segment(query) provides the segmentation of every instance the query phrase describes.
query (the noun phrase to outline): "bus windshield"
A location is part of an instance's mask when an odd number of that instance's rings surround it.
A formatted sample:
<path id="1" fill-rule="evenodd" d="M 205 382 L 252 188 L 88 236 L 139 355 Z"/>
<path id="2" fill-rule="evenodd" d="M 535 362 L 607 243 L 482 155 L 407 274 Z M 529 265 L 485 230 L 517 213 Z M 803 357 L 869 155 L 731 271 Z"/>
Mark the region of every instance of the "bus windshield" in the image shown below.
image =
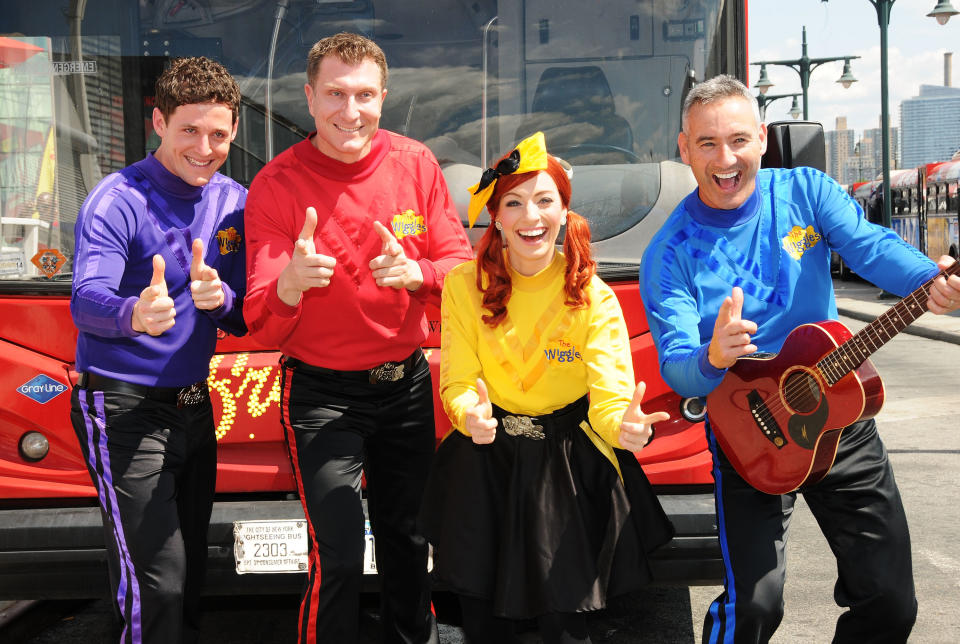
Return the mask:
<path id="1" fill-rule="evenodd" d="M 692 84 L 718 73 L 742 69 L 743 61 L 732 61 L 744 47 L 732 34 L 742 33 L 742 4 L 713 0 L 607 0 L 601 3 L 579 0 L 271 0 L 98 0 L 32 0 L 6 7 L 0 18 L 0 282 L 69 283 L 75 216 L 85 197 L 102 177 L 142 158 L 160 143 L 151 126 L 154 81 L 172 57 L 204 55 L 222 62 L 237 79 L 243 94 L 238 135 L 222 171 L 246 186 L 274 155 L 307 136 L 314 128 L 304 95 L 306 55 L 315 40 L 342 31 L 358 32 L 376 41 L 385 51 L 390 71 L 381 126 L 425 143 L 439 160 L 454 200 L 466 220 L 467 188 L 478 180 L 480 172 L 527 134 L 544 131 L 549 151 L 573 164 L 574 208 L 590 220 L 595 241 L 615 236 L 634 225 L 650 211 L 661 190 L 660 162 L 676 159 L 681 101 Z"/>

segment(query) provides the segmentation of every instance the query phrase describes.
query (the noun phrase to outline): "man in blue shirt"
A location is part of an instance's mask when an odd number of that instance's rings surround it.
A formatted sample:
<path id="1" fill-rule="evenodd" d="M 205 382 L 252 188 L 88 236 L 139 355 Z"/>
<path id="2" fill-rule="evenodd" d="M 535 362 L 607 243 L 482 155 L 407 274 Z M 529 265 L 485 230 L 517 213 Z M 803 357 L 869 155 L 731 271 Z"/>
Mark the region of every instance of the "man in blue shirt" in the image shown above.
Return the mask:
<path id="1" fill-rule="evenodd" d="M 245 255 L 242 248 L 245 188 L 217 172 L 226 159 L 237 130 L 240 93 L 235 81 L 219 63 L 201 57 L 175 60 L 157 81 L 153 126 L 161 142 L 154 154 L 100 181 L 86 199 L 77 217 L 71 312 L 79 333 L 75 359 L 80 379 L 73 391 L 71 417 L 102 508 L 112 594 L 119 619 L 120 642 L 195 642 L 199 632 L 199 598 L 205 571 L 207 536 L 216 479 L 216 445 L 214 416 L 206 381 L 219 329 L 242 336 L 246 331 L 241 308 L 245 287 Z"/>
<path id="2" fill-rule="evenodd" d="M 761 157 L 766 148 L 766 128 L 760 121 L 756 100 L 742 83 L 729 76 L 720 76 L 696 86 L 685 99 L 678 143 L 681 156 L 692 170 L 699 187 L 679 204 L 649 245 L 642 260 L 640 286 L 665 381 L 682 396 L 707 396 L 739 357 L 758 352 L 778 353 L 788 333 L 799 325 L 838 317 L 829 268 L 831 250 L 836 250 L 857 273 L 889 291 L 904 296 L 939 273 L 938 267 L 888 229 L 867 222 L 861 210 L 832 179 L 810 168 L 760 170 Z M 909 534 L 905 515 L 889 461 L 873 420 L 858 422 L 843 430 L 833 468 L 824 479 L 801 490 L 837 558 L 839 577 L 834 594 L 839 605 L 850 608 L 837 621 L 834 642 L 905 642 L 916 617 Z M 755 490 L 738 475 L 718 445 L 708 421 L 707 436 L 713 455 L 718 528 L 725 569 L 724 592 L 712 603 L 704 621 L 703 642 L 768 642 L 782 619 L 785 538 L 797 492 L 776 496 Z M 951 312 L 960 306 L 960 276 L 935 279 L 926 306 L 935 313 Z M 947 267 L 954 260 L 944 257 L 939 267 Z"/>

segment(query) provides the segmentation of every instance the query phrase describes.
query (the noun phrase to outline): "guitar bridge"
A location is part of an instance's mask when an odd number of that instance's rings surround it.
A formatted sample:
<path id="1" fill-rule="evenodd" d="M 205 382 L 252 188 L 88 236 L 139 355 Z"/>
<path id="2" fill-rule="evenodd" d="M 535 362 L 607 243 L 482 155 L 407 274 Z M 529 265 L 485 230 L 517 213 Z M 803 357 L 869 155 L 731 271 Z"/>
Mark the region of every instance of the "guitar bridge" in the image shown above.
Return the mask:
<path id="1" fill-rule="evenodd" d="M 786 444 L 786 440 L 784 435 L 778 424 L 766 404 L 761 398 L 757 390 L 752 390 L 747 394 L 747 398 L 752 418 L 765 437 L 778 449 L 783 448 Z"/>

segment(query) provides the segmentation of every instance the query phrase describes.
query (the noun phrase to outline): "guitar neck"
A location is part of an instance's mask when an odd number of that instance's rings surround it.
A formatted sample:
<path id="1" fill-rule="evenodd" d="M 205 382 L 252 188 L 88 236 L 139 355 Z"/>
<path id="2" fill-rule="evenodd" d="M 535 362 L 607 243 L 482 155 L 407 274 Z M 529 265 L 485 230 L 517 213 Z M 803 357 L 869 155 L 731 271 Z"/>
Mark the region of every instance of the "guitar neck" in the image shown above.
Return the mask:
<path id="1" fill-rule="evenodd" d="M 861 365 L 867 358 L 926 312 L 928 296 L 934 280 L 941 276 L 946 277 L 960 272 L 960 262 L 955 262 L 908 295 L 823 358 L 816 364 L 831 385 Z"/>

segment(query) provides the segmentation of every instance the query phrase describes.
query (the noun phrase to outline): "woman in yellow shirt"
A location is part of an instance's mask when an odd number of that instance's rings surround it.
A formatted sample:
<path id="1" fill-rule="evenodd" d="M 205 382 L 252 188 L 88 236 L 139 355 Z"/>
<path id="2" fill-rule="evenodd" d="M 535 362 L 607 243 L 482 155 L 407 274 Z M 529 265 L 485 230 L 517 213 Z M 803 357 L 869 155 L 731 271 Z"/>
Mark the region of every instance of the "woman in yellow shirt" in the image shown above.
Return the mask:
<path id="1" fill-rule="evenodd" d="M 473 644 L 514 642 L 515 619 L 536 618 L 544 642 L 590 642 L 584 612 L 605 607 L 607 597 L 642 587 L 651 579 L 646 555 L 672 537 L 671 527 L 634 455 L 652 437 L 652 424 L 668 419 L 667 413 L 644 414 L 640 407 L 645 385 L 635 387 L 627 330 L 615 294 L 598 277 L 590 252 L 590 232 L 586 220 L 569 210 L 571 187 L 564 165 L 546 152 L 542 133 L 536 133 L 484 173 L 480 183 L 471 189 L 470 224 L 485 204 L 493 221 L 478 245 L 477 258 L 447 273 L 442 298 L 442 352 L 439 392 L 454 428 L 438 448 L 421 512 L 424 532 L 434 546 L 435 575 L 459 596 L 465 632 Z M 554 249 L 560 227 L 566 226 L 562 254 Z"/>

